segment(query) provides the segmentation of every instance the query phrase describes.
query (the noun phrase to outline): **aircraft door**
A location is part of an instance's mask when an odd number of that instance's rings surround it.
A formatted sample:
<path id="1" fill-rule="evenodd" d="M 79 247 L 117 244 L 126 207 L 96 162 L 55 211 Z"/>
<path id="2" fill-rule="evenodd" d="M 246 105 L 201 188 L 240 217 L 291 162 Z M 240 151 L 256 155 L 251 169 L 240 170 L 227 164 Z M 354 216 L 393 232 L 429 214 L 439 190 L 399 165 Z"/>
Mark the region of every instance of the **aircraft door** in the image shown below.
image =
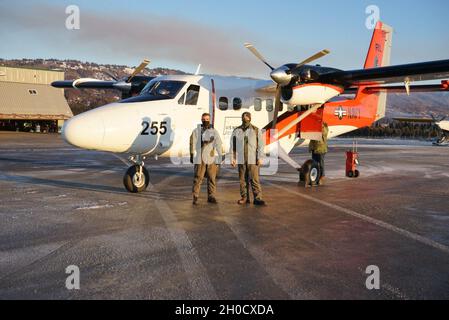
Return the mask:
<path id="1" fill-rule="evenodd" d="M 204 88 L 197 84 L 188 84 L 179 96 L 173 111 L 173 124 L 172 142 L 174 139 L 174 147 L 172 150 L 173 154 L 180 155 L 185 155 L 189 154 L 189 138 L 191 133 L 201 121 L 201 116 L 203 113 L 208 112 L 208 93 Z"/>
<path id="2" fill-rule="evenodd" d="M 323 112 L 324 108 L 319 108 L 317 111 L 311 114 L 301 121 L 300 126 L 300 138 L 307 140 L 322 140 L 322 130 L 323 116 Z"/>

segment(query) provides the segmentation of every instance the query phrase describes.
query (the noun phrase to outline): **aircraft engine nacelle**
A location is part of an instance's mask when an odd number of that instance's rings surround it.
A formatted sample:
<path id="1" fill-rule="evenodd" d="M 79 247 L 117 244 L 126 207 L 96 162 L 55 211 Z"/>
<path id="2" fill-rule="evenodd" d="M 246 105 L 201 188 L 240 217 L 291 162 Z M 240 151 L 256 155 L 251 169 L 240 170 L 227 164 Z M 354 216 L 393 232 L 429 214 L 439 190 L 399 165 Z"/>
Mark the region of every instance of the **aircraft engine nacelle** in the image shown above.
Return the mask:
<path id="1" fill-rule="evenodd" d="M 300 105 L 304 105 L 323 104 L 342 93 L 344 89 L 336 86 L 319 84 L 304 84 L 306 85 L 301 85 L 290 88 L 282 88 L 282 102 L 289 105 L 293 106 Z"/>

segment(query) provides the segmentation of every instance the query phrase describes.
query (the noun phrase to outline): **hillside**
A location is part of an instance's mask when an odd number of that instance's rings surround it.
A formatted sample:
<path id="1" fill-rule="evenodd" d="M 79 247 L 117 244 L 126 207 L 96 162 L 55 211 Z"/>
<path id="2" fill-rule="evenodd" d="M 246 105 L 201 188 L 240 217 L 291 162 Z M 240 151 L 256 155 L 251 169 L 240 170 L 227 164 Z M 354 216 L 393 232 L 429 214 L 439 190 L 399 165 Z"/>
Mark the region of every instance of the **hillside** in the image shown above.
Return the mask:
<path id="1" fill-rule="evenodd" d="M 449 92 L 443 92 L 441 93 L 412 93 L 409 97 L 405 94 L 389 94 L 387 102 L 387 117 L 408 116 L 429 117 L 430 113 L 436 116 L 449 115 Z"/>

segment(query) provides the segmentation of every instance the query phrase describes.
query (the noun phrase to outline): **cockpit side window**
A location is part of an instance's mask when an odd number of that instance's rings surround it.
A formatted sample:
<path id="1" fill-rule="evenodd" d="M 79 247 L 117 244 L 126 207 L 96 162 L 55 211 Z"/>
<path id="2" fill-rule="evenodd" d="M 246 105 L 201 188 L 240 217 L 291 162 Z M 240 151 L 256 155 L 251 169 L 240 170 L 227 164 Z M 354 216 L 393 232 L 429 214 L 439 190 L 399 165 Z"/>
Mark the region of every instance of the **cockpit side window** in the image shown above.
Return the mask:
<path id="1" fill-rule="evenodd" d="M 185 103 L 187 105 L 197 105 L 199 96 L 200 88 L 200 86 L 196 85 L 191 85 L 187 90 L 186 98 Z"/>
<path id="2" fill-rule="evenodd" d="M 179 106 L 180 105 L 183 105 L 184 104 L 185 96 L 185 92 L 180 98 L 178 101 Z"/>

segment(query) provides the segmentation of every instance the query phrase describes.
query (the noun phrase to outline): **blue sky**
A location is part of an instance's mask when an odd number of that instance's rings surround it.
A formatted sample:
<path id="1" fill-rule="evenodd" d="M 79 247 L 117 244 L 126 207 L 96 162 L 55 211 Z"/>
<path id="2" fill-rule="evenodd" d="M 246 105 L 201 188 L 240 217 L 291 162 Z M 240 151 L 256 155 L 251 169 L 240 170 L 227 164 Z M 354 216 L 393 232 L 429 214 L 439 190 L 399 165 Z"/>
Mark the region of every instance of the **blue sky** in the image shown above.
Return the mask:
<path id="1" fill-rule="evenodd" d="M 209 1 L 181 0 L 161 1 L 157 0 L 139 1 L 93 0 L 47 1 L 0 0 L 0 35 L 3 43 L 0 47 L 0 58 L 71 58 L 87 61 L 135 65 L 146 56 L 153 61 L 151 67 L 164 66 L 193 72 L 199 62 L 203 64 L 203 72 L 246 75 L 262 77 L 267 75 L 267 70 L 250 55 L 242 45 L 247 41 L 252 42 L 273 65 L 299 61 L 319 50 L 326 48 L 331 50 L 331 55 L 321 60 L 321 64 L 344 69 L 358 68 L 362 66 L 372 32 L 365 27 L 366 14 L 365 10 L 368 5 L 379 6 L 381 20 L 394 27 L 392 59 L 393 64 L 443 59 L 449 58 L 449 37 L 448 32 L 449 0 L 410 1 L 390 0 L 291 1 L 263 1 L 247 0 Z M 70 31 L 65 28 L 65 7 L 71 4 L 77 4 L 81 11 L 81 30 Z"/>

